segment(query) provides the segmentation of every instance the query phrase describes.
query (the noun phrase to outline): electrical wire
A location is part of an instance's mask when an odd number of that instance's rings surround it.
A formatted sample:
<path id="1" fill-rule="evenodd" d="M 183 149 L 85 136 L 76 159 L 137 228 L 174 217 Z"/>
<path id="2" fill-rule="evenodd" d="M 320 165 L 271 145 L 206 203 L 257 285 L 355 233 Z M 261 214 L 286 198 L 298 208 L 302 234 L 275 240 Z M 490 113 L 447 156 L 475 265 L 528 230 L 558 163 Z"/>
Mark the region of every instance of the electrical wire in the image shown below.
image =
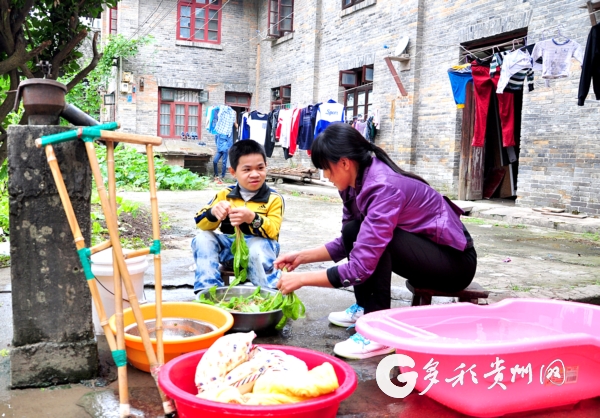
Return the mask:
<path id="1" fill-rule="evenodd" d="M 153 17 L 164 1 L 165 0 L 161 0 L 157 7 L 150 13 L 144 22 L 140 25 L 139 24 L 137 28 L 134 32 L 128 39 L 129 40 L 131 40 L 140 30 L 148 21 L 151 17 Z"/>

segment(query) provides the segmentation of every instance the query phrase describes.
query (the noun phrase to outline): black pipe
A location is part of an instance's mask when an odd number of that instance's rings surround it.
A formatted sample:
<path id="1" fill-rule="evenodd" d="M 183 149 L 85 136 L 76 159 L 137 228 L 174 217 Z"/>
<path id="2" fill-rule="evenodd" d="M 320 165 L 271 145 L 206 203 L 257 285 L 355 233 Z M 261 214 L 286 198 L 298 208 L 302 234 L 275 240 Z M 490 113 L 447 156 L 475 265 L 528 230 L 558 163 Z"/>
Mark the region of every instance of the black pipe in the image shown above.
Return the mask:
<path id="1" fill-rule="evenodd" d="M 72 124 L 76 126 L 93 126 L 101 124 L 96 120 L 80 109 L 74 105 L 67 103 L 61 113 L 60 116 Z"/>

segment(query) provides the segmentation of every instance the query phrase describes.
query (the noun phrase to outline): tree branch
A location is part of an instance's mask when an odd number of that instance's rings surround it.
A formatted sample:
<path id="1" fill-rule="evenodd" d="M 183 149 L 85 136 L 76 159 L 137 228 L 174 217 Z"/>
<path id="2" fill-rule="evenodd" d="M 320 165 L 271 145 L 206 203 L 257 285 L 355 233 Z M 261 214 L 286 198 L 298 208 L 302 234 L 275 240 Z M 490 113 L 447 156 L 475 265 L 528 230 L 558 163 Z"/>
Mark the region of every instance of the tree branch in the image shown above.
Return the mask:
<path id="1" fill-rule="evenodd" d="M 24 75 L 29 79 L 34 78 L 35 78 L 35 76 L 28 67 L 27 64 L 24 64 L 19 67 Z"/>
<path id="2" fill-rule="evenodd" d="M 3 61 L 0 61 L 0 75 L 5 74 L 13 70 L 18 68 L 22 65 L 26 64 L 31 58 L 37 55 L 51 44 L 51 41 L 49 40 L 42 42 L 38 47 L 27 53 L 25 44 L 24 37 L 18 37 L 18 43 L 13 54 Z"/>
<path id="3" fill-rule="evenodd" d="M 67 85 L 67 91 L 69 92 L 76 85 L 88 75 L 97 65 L 103 54 L 98 52 L 97 47 L 97 39 L 100 32 L 95 32 L 92 40 L 93 56 L 92 60 L 89 65 L 77 74 Z"/>
<path id="4" fill-rule="evenodd" d="M 62 62 L 72 51 L 87 35 L 87 31 L 88 30 L 84 29 L 81 31 L 67 42 L 57 55 L 55 55 L 52 60 L 52 68 L 51 79 L 57 79 L 59 74 L 60 66 Z"/>
<path id="5" fill-rule="evenodd" d="M 4 101 L 0 106 L 0 121 L 4 121 L 6 117 L 12 110 L 14 106 L 15 99 L 16 93 L 15 91 L 18 87 L 19 83 L 19 79 L 18 75 L 14 69 L 10 75 L 10 89 Z"/>
<path id="6" fill-rule="evenodd" d="M 15 15 L 14 22 L 12 25 L 13 29 L 12 33 L 14 37 L 20 29 L 21 30 L 24 23 L 30 12 L 30 11 L 35 3 L 35 0 L 25 0 L 25 4 Z"/>

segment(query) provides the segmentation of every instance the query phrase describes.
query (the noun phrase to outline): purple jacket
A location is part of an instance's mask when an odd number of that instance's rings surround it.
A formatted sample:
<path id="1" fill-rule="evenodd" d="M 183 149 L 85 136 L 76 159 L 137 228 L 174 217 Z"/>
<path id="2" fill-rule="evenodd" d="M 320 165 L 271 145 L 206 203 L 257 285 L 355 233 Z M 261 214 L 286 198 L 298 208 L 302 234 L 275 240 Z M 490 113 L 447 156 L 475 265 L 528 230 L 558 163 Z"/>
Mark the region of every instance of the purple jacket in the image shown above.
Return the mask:
<path id="1" fill-rule="evenodd" d="M 393 236 L 395 228 L 400 228 L 405 231 L 425 236 L 438 244 L 445 245 L 464 251 L 467 243 L 460 217 L 463 211 L 426 184 L 415 179 L 396 173 L 382 161 L 373 156 L 372 162 L 364 171 L 362 177 L 357 179 L 355 188 L 350 187 L 340 192 L 344 205 L 342 224 L 355 220 L 362 220 L 360 231 L 352 250 L 348 263 L 337 267 L 341 282 L 345 286 L 354 285 L 357 278 L 361 282 L 370 277 L 375 270 L 380 258 Z M 341 236 L 325 245 L 333 261 L 337 262 L 347 257 Z"/>

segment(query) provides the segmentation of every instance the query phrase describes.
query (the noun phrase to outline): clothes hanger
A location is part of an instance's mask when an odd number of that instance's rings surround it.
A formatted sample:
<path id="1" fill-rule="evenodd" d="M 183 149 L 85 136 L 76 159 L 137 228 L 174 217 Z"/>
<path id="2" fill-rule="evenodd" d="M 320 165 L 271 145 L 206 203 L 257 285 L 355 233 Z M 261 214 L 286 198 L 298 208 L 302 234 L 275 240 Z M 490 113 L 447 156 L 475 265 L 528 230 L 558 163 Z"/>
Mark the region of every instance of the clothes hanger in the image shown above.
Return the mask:
<path id="1" fill-rule="evenodd" d="M 561 37 L 565 39 L 565 42 L 567 42 L 571 40 L 566 36 L 562 34 L 561 28 L 564 28 L 564 25 L 562 24 L 561 23 L 558 27 L 557 31 L 558 35 L 558 38 L 562 38 Z"/>

